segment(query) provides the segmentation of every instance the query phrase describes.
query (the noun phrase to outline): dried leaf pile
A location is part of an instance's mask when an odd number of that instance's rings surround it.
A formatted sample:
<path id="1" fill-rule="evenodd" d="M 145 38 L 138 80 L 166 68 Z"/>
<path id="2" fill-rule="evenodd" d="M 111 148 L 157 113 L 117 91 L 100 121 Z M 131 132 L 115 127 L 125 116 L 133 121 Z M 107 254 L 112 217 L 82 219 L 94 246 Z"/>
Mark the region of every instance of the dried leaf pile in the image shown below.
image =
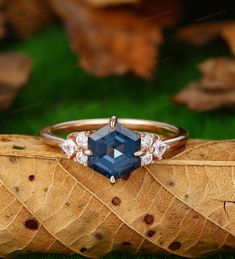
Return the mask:
<path id="1" fill-rule="evenodd" d="M 70 35 L 72 48 L 79 58 L 80 65 L 88 71 L 97 76 L 107 76 L 113 74 L 121 75 L 130 72 L 147 79 L 151 78 L 158 62 L 159 48 L 163 41 L 162 30 L 166 27 L 174 27 L 182 16 L 183 2 L 179 0 L 153 1 L 155 0 L 60 0 L 56 1 L 52 0 L 0 0 L 0 39 L 12 34 L 20 38 L 24 38 L 51 21 L 55 12 L 64 22 Z M 234 21 L 226 21 L 224 22 L 210 22 L 194 24 L 181 29 L 177 34 L 180 38 L 196 45 L 202 45 L 219 36 L 223 38 L 229 46 L 233 54 L 235 53 L 235 25 Z"/>
<path id="2" fill-rule="evenodd" d="M 132 174 L 128 179 L 119 180 L 115 185 L 111 185 L 108 179 L 90 169 L 66 159 L 60 150 L 45 145 L 36 137 L 0 135 L 0 197 L 0 255 L 4 257 L 27 252 L 55 252 L 67 254 L 78 253 L 93 258 L 104 255 L 112 251 L 123 251 L 135 254 L 149 253 L 160 254 L 174 254 L 184 256 L 188 258 L 227 251 L 235 250 L 235 216 L 234 195 L 235 141 L 191 141 L 185 151 L 168 160 L 163 160 L 153 165 L 141 168 Z"/>
<path id="3" fill-rule="evenodd" d="M 223 107 L 235 107 L 235 60 L 226 58 L 215 58 L 213 59 L 209 59 L 202 63 L 198 66 L 201 71 L 203 75 L 202 79 L 196 82 L 191 83 L 187 88 L 183 90 L 174 97 L 173 101 L 178 104 L 185 104 L 190 108 L 196 111 L 206 111 L 216 109 Z"/>
<path id="4" fill-rule="evenodd" d="M 148 0 L 60 0 L 56 1 L 52 0 L 0 0 L 0 38 L 4 38 L 8 36 L 13 35 L 21 38 L 25 38 L 52 20 L 56 12 L 62 19 L 66 25 L 71 39 L 72 48 L 79 58 L 80 65 L 88 71 L 97 76 L 105 76 L 113 74 L 121 75 L 130 72 L 147 79 L 151 78 L 156 66 L 159 54 L 158 47 L 163 43 L 162 29 L 166 27 L 173 27 L 177 22 L 181 14 L 181 0 L 175 0 L 158 1 Z"/>
<path id="5" fill-rule="evenodd" d="M 163 41 L 161 31 L 163 27 L 167 27 L 175 25 L 180 15 L 180 10 L 179 1 L 170 0 L 164 1 L 142 1 L 139 5 L 111 7 L 107 8 L 95 8 L 86 2 L 103 3 L 102 1 L 60 0 L 55 1 L 51 1 L 54 8 L 64 21 L 68 29 L 72 44 L 72 48 L 79 56 L 81 66 L 90 72 L 98 76 L 106 76 L 112 74 L 116 74 L 120 75 L 125 73 L 132 72 L 142 77 L 147 78 L 151 77 L 156 65 L 158 56 L 158 47 Z M 114 2 L 122 5 L 123 1 L 106 1 L 104 3 Z M 138 1 L 130 1 L 135 3 Z"/>

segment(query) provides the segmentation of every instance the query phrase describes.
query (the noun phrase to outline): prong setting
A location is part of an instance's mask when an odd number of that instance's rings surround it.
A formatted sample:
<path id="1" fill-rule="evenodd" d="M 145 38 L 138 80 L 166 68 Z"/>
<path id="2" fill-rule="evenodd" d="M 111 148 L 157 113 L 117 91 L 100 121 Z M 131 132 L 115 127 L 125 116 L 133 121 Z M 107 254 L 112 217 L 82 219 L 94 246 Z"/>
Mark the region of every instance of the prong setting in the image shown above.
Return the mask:
<path id="1" fill-rule="evenodd" d="M 87 137 L 91 134 L 91 131 L 86 131 L 85 134 Z"/>
<path id="2" fill-rule="evenodd" d="M 110 178 L 110 182 L 111 184 L 115 184 L 116 182 L 116 180 L 114 176 L 112 175 Z"/>
<path id="3" fill-rule="evenodd" d="M 91 150 L 87 149 L 83 149 L 83 154 L 87 156 L 92 156 L 93 154 L 93 152 Z"/>
<path id="4" fill-rule="evenodd" d="M 134 153 L 135 154 L 133 155 L 138 157 L 139 156 L 143 156 L 146 152 L 146 150 L 144 149 L 142 149 L 138 151 Z"/>
<path id="5" fill-rule="evenodd" d="M 110 120 L 109 124 L 112 129 L 114 129 L 118 122 L 118 120 L 116 116 L 112 116 L 110 119 Z"/>

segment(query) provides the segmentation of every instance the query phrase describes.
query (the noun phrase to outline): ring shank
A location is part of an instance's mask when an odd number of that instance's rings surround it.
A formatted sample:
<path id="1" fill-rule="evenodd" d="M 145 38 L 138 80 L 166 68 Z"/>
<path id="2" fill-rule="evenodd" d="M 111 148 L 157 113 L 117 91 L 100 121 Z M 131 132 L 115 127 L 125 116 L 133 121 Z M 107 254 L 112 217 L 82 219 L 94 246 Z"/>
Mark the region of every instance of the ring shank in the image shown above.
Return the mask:
<path id="1" fill-rule="evenodd" d="M 122 124 L 128 128 L 132 130 L 141 131 L 146 131 L 159 134 L 164 136 L 164 142 L 171 147 L 176 147 L 181 146 L 186 144 L 188 137 L 188 133 L 185 129 L 166 123 L 156 121 L 136 119 L 128 119 L 118 119 L 118 122 Z M 42 137 L 44 142 L 50 145 L 57 146 L 65 140 L 59 137 L 54 134 L 56 132 L 67 132 L 95 130 L 107 125 L 109 123 L 109 119 L 105 118 L 101 119 L 93 119 L 79 120 L 60 123 L 52 126 L 49 126 L 41 130 L 40 134 Z"/>

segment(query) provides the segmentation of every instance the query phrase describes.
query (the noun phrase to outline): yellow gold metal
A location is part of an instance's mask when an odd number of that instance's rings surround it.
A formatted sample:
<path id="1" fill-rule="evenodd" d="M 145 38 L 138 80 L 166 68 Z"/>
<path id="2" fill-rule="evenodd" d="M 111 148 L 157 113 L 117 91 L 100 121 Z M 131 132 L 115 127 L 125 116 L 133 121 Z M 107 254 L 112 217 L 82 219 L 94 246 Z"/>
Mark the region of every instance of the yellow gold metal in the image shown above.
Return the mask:
<path id="1" fill-rule="evenodd" d="M 143 149 L 141 150 L 140 150 L 134 153 L 134 156 L 141 156 L 145 154 L 147 152 L 145 151 L 147 150 Z"/>
<path id="2" fill-rule="evenodd" d="M 87 137 L 92 133 L 90 131 L 86 131 L 85 134 Z"/>
<path id="3" fill-rule="evenodd" d="M 154 142 L 156 140 L 160 140 L 161 138 L 158 134 L 154 134 Z"/>
<path id="4" fill-rule="evenodd" d="M 116 116 L 112 116 L 110 119 L 110 120 L 109 124 L 112 129 L 114 129 L 118 121 L 118 120 Z"/>
<path id="5" fill-rule="evenodd" d="M 76 135 L 75 137 L 74 132 L 73 132 L 69 134 L 68 135 L 67 137 L 72 139 L 74 142 L 76 139 Z"/>
<path id="6" fill-rule="evenodd" d="M 115 184 L 116 182 L 116 180 L 114 176 L 111 176 L 110 179 L 111 184 Z"/>
<path id="7" fill-rule="evenodd" d="M 126 127 L 132 130 L 139 131 L 146 131 L 158 134 L 160 135 L 162 140 L 172 148 L 175 147 L 181 146 L 186 144 L 188 137 L 188 133 L 185 129 L 166 123 L 156 121 L 135 119 L 118 119 L 118 122 L 122 124 Z M 110 123 L 110 119 L 104 118 L 102 119 L 94 119 L 71 121 L 62 123 L 51 126 L 45 127 L 47 128 L 42 129 L 40 133 L 44 142 L 50 145 L 57 146 L 63 142 L 64 142 L 64 139 L 59 137 L 54 134 L 56 132 L 72 132 L 77 131 L 75 132 L 85 131 L 96 130 Z"/>
<path id="8" fill-rule="evenodd" d="M 84 155 L 88 156 L 92 156 L 93 154 L 93 152 L 92 151 L 88 149 L 84 149 L 83 152 Z"/>

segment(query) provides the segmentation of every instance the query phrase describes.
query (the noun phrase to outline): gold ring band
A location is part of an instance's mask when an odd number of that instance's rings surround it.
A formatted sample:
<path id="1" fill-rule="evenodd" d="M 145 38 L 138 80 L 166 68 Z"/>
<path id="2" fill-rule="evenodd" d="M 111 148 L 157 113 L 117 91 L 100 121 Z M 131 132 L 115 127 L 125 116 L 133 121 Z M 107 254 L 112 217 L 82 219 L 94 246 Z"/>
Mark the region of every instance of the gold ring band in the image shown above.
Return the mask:
<path id="1" fill-rule="evenodd" d="M 188 133 L 185 129 L 166 123 L 155 121 L 150 120 L 119 118 L 118 121 L 129 129 L 139 131 L 146 131 L 156 133 L 165 136 L 164 142 L 168 144 L 171 147 L 176 147 L 181 146 L 186 144 L 188 137 Z M 80 132 L 78 131 L 96 130 L 108 124 L 110 120 L 109 118 L 103 118 L 99 119 L 90 119 L 70 121 L 61 123 L 46 127 L 40 131 L 40 134 L 43 138 L 44 142 L 50 145 L 57 146 L 65 140 L 59 137 L 54 134 L 56 132 L 61 132 L 66 133 L 76 131 Z"/>
<path id="2" fill-rule="evenodd" d="M 114 116 L 109 119 L 92 119 L 72 121 L 62 123 L 46 127 L 40 133 L 44 142 L 50 145 L 58 146 L 67 154 L 68 158 L 73 160 L 78 163 L 87 166 L 109 178 L 112 184 L 118 179 L 144 165 L 148 165 L 157 160 L 162 159 L 164 154 L 167 149 L 181 146 L 186 144 L 188 138 L 188 134 L 186 130 L 182 128 L 166 123 L 155 121 L 135 119 L 118 119 Z M 66 140 L 56 135 L 56 132 L 69 133 Z"/>

